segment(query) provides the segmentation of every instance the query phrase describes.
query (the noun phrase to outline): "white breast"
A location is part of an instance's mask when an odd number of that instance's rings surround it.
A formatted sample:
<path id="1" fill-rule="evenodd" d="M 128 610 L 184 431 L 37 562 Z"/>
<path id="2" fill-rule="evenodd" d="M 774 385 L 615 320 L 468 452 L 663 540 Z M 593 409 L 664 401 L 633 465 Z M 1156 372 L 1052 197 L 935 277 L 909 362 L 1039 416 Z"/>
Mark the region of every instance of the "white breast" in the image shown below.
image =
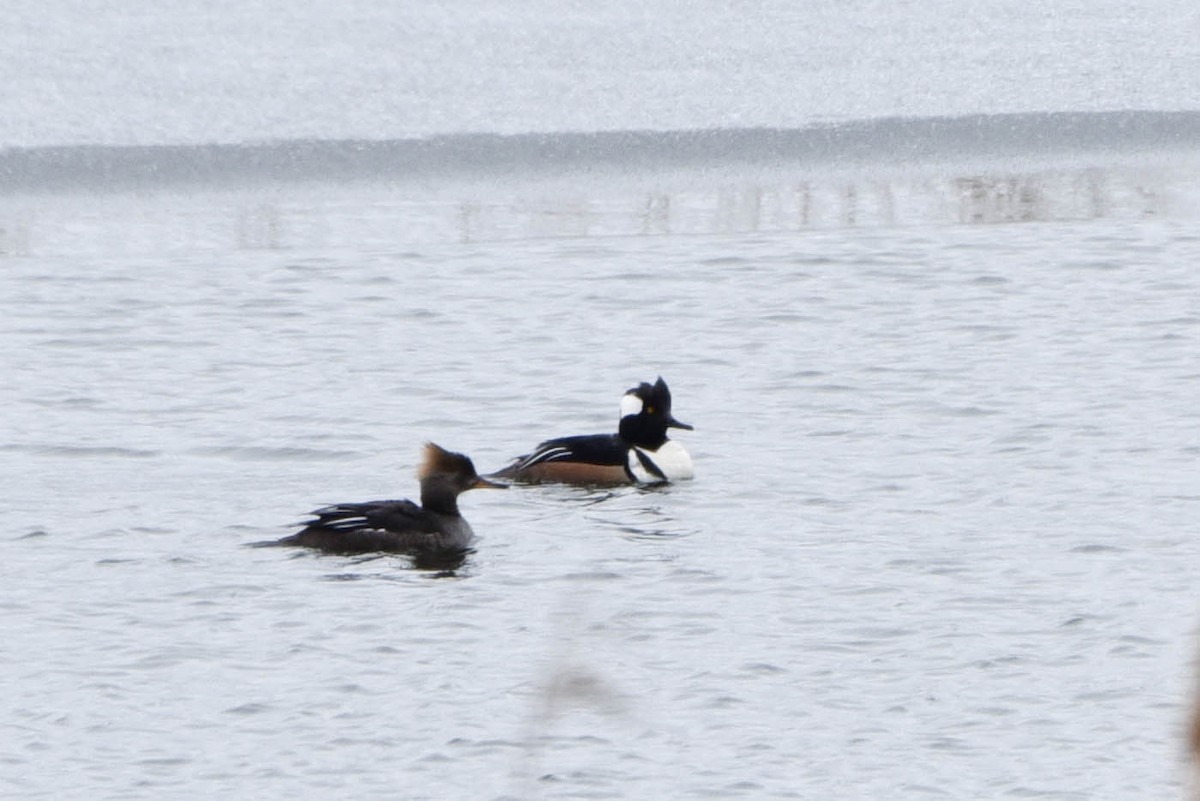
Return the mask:
<path id="1" fill-rule="evenodd" d="M 694 475 L 693 463 L 689 454 L 679 443 L 669 440 L 656 451 L 635 447 L 631 449 L 628 456 L 629 469 L 637 480 L 644 483 L 654 483 L 662 480 L 644 465 L 638 455 L 640 453 L 655 465 L 668 481 L 690 480 Z"/>

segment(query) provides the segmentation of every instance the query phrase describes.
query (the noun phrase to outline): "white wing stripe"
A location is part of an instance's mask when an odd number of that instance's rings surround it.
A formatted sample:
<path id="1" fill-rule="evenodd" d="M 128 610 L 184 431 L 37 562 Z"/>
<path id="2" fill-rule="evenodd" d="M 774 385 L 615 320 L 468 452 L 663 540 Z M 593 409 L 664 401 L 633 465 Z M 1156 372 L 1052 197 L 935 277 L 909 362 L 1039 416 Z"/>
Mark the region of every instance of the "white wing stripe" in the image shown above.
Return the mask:
<path id="1" fill-rule="evenodd" d="M 557 460 L 571 455 L 569 449 L 561 446 L 555 446 L 544 450 L 534 452 L 524 459 L 520 465 L 520 469 L 526 469 L 542 462 Z"/>

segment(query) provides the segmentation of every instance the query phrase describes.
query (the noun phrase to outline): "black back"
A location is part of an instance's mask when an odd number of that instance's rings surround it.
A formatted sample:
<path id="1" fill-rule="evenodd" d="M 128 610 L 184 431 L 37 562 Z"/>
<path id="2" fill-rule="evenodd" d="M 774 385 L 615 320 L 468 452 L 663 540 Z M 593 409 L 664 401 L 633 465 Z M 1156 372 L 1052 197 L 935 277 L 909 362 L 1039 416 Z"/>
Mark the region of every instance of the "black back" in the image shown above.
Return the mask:
<path id="1" fill-rule="evenodd" d="M 600 465 L 625 465 L 629 443 L 618 435 L 608 434 L 565 436 L 540 443 L 534 454 L 547 454 L 546 458 L 538 461 L 551 461 L 562 459 Z M 556 455 L 556 451 L 562 451 L 562 455 Z"/>

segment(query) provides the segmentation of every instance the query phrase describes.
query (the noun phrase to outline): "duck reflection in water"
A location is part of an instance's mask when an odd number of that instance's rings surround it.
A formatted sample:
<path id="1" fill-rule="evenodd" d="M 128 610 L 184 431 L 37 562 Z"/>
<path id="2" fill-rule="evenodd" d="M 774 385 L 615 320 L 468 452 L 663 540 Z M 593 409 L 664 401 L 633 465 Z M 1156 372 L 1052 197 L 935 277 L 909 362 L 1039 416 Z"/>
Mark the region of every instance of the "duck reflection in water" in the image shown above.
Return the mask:
<path id="1" fill-rule="evenodd" d="M 461 493 L 474 488 L 502 488 L 506 486 L 479 476 L 471 460 L 465 455 L 448 451 L 433 443 L 427 443 L 418 473 L 421 491 L 421 505 L 409 500 L 389 500 L 336 504 L 315 510 L 303 529 L 295 534 L 272 543 L 276 545 L 307 547 L 338 554 L 360 554 L 378 552 L 406 553 L 415 556 L 418 565 L 434 569 L 446 569 L 468 551 L 474 538 L 472 527 L 460 514 L 457 501 Z"/>

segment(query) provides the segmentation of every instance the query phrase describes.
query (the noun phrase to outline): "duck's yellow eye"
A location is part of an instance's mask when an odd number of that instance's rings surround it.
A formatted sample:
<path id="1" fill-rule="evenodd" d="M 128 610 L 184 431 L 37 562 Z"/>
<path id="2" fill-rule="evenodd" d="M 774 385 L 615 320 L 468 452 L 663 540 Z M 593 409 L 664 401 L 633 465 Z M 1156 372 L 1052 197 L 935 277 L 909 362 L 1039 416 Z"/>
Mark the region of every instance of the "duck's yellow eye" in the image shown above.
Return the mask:
<path id="1" fill-rule="evenodd" d="M 654 414 L 655 412 L 655 407 L 651 405 L 649 405 L 645 407 L 645 412 L 648 414 Z"/>

